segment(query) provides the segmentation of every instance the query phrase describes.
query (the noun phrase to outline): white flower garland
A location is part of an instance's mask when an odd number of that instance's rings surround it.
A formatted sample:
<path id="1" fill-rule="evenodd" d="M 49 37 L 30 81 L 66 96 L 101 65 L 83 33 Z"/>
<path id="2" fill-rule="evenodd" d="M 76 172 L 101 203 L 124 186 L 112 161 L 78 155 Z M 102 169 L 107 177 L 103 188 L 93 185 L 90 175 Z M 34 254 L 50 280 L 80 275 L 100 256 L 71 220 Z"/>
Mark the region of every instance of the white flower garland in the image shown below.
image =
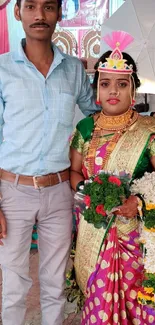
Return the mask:
<path id="1" fill-rule="evenodd" d="M 143 227 L 142 229 L 141 238 L 140 236 L 140 241 L 144 243 L 144 247 L 146 248 L 146 254 L 144 258 L 144 266 L 147 273 L 155 273 L 155 261 L 154 263 L 155 255 L 155 232 L 148 231 L 147 228 Z"/>

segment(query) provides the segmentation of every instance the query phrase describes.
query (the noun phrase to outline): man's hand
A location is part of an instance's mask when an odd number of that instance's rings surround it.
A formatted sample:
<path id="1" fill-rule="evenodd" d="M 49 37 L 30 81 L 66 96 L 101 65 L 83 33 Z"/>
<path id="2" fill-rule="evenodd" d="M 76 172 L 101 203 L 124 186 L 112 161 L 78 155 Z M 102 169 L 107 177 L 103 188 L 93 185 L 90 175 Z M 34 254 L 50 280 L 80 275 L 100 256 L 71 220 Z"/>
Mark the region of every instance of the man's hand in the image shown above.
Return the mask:
<path id="1" fill-rule="evenodd" d="M 114 213 L 118 216 L 123 216 L 127 218 L 132 218 L 136 216 L 138 212 L 138 201 L 136 196 L 132 195 L 128 198 L 129 199 L 124 200 L 123 205 L 118 207 L 118 210 Z"/>
<path id="2" fill-rule="evenodd" d="M 0 246 L 3 246 L 3 243 L 1 239 L 4 238 L 6 238 L 7 232 L 7 226 L 5 217 L 2 211 L 1 210 L 0 208 Z"/>

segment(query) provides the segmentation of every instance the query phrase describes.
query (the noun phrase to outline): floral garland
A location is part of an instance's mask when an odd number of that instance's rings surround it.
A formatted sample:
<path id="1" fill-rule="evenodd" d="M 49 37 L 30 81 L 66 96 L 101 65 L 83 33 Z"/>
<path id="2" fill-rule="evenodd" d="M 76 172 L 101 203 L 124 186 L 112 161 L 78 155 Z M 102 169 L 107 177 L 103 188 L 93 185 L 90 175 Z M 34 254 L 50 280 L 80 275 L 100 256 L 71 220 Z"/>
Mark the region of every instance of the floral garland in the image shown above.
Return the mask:
<path id="1" fill-rule="evenodd" d="M 131 187 L 131 192 L 134 194 L 139 193 L 143 198 L 145 202 L 145 206 L 143 209 L 142 223 L 141 230 L 140 242 L 141 242 L 143 246 L 144 262 L 144 267 L 145 271 L 143 283 L 141 288 L 138 293 L 138 302 L 143 305 L 151 305 L 155 308 L 155 265 L 154 261 L 155 247 L 155 172 L 150 173 L 145 173 L 143 177 L 134 181 Z"/>

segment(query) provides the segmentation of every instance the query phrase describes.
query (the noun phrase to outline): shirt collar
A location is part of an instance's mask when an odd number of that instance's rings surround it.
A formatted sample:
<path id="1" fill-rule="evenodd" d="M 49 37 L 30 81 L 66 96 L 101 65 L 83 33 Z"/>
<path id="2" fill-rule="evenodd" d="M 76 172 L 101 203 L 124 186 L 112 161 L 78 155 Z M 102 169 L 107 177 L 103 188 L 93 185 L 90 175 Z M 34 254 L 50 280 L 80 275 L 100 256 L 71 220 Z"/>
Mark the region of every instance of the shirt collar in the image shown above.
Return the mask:
<path id="1" fill-rule="evenodd" d="M 30 62 L 27 57 L 25 53 L 23 48 L 26 43 L 26 39 L 22 39 L 19 46 L 17 51 L 12 54 L 14 61 L 18 62 L 21 61 L 26 63 L 30 63 Z M 54 53 L 54 58 L 53 62 L 56 64 L 58 64 L 63 60 L 65 59 L 65 54 L 59 50 L 59 49 L 52 41 L 51 43 L 51 49 L 53 49 Z"/>

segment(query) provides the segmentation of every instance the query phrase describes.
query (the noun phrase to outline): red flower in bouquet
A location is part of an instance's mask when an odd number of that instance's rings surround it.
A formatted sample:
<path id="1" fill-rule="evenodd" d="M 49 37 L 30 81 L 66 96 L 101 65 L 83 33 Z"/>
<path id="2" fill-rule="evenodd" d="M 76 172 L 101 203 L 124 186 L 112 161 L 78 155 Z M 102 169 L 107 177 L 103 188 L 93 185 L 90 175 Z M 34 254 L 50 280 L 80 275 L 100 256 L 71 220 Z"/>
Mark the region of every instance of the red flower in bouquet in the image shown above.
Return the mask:
<path id="1" fill-rule="evenodd" d="M 104 209 L 104 205 L 100 204 L 102 205 L 98 205 L 96 208 L 96 211 L 97 213 L 103 215 L 101 216 L 106 216 L 106 213 Z"/>
<path id="2" fill-rule="evenodd" d="M 100 184 L 103 184 L 103 181 L 98 177 L 100 176 L 96 176 L 94 179 L 94 181 Z"/>
<path id="3" fill-rule="evenodd" d="M 86 195 L 84 198 L 84 202 L 87 207 L 89 208 L 91 204 L 91 199 L 89 195 Z"/>
<path id="4" fill-rule="evenodd" d="M 108 179 L 108 181 L 117 185 L 118 186 L 122 185 L 121 184 L 121 183 L 120 179 L 115 176 L 110 176 Z"/>

